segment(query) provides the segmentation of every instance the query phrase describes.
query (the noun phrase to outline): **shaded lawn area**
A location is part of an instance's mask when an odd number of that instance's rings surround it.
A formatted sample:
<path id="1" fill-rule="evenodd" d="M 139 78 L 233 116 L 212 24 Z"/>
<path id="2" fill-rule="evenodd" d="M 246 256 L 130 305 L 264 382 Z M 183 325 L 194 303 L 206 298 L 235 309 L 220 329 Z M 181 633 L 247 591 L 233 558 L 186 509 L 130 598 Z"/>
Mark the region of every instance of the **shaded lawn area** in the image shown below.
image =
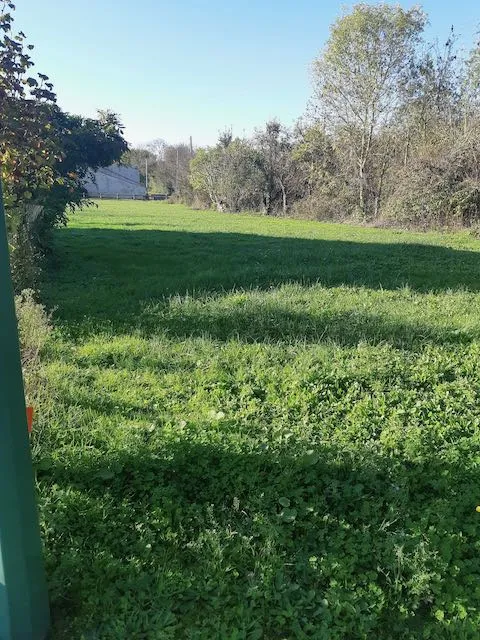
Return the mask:
<path id="1" fill-rule="evenodd" d="M 346 286 L 395 291 L 403 287 L 420 292 L 458 290 L 477 292 L 480 287 L 480 263 L 477 242 L 465 234 L 416 234 L 387 230 L 367 229 L 338 225 L 189 211 L 181 207 L 155 203 L 120 203 L 117 207 L 122 214 L 114 224 L 101 212 L 78 215 L 79 226 L 72 226 L 58 233 L 57 256 L 61 269 L 45 292 L 54 305 L 56 295 L 63 301 L 58 313 L 68 322 L 90 315 L 96 319 L 123 324 L 126 329 L 136 326 L 137 315 L 147 303 L 175 295 L 205 295 L 241 289 L 267 290 L 285 284 L 297 283 L 305 287 L 319 283 L 329 288 Z M 156 211 L 143 222 L 127 222 L 129 206 L 139 216 L 139 204 L 147 211 Z"/>
<path id="2" fill-rule="evenodd" d="M 480 583 L 478 489 L 480 401 L 480 243 L 466 234 L 420 234 L 195 211 L 163 203 L 101 202 L 99 209 L 82 213 L 57 234 L 57 261 L 44 284 L 43 296 L 54 310 L 56 331 L 45 355 L 34 450 L 54 618 L 54 638 L 428 638 L 478 638 Z"/>

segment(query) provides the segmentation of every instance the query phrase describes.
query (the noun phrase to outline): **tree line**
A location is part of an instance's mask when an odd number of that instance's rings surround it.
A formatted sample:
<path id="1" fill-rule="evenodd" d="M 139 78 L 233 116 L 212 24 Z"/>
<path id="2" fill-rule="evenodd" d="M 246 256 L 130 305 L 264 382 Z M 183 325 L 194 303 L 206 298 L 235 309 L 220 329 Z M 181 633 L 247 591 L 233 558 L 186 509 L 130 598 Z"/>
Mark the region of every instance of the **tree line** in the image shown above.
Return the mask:
<path id="1" fill-rule="evenodd" d="M 135 163 L 142 154 L 150 154 L 157 187 L 188 202 L 227 211 L 258 210 L 270 215 L 285 214 L 314 218 L 370 221 L 419 226 L 470 225 L 480 219 L 480 183 L 479 178 L 480 132 L 479 90 L 480 86 L 480 48 L 477 43 L 468 55 L 461 55 L 453 28 L 441 44 L 427 41 L 424 33 L 428 18 L 419 6 L 408 9 L 388 4 L 371 5 L 362 3 L 340 16 L 331 26 L 329 40 L 312 66 L 313 94 L 307 111 L 292 129 L 272 120 L 249 138 L 234 138 L 229 130 L 221 134 L 215 147 L 196 149 L 192 159 L 188 145 L 170 146 L 163 143 L 130 152 L 128 160 Z"/>

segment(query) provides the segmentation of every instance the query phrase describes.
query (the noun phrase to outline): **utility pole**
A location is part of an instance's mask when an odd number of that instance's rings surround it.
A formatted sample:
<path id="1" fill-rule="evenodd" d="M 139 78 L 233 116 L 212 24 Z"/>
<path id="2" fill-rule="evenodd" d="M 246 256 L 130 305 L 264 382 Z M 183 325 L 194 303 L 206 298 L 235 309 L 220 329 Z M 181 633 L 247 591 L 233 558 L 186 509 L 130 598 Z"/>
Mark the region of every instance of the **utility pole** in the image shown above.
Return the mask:
<path id="1" fill-rule="evenodd" d="M 193 154 L 193 143 L 192 136 L 190 136 L 190 154 L 193 159 L 194 152 Z"/>
<path id="2" fill-rule="evenodd" d="M 148 158 L 146 158 L 145 161 L 145 180 L 146 194 L 148 197 Z"/>
<path id="3" fill-rule="evenodd" d="M 0 185 L 0 398 L 0 640 L 44 640 L 48 632 L 49 618 L 48 600 L 34 487 L 30 445 L 27 430 L 26 415 L 17 326 L 16 322 L 2 193 Z"/>

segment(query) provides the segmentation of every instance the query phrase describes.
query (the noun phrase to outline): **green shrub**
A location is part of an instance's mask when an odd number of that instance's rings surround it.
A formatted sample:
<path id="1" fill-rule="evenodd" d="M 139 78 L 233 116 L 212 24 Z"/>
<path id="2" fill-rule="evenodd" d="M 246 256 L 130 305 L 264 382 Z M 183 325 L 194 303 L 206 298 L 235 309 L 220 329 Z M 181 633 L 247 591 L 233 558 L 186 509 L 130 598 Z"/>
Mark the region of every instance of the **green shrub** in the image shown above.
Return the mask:
<path id="1" fill-rule="evenodd" d="M 340 184 L 326 184 L 319 188 L 312 194 L 295 202 L 292 207 L 291 216 L 295 218 L 321 221 L 358 222 L 362 221 L 362 216 L 356 205 L 353 192 L 348 186 Z"/>

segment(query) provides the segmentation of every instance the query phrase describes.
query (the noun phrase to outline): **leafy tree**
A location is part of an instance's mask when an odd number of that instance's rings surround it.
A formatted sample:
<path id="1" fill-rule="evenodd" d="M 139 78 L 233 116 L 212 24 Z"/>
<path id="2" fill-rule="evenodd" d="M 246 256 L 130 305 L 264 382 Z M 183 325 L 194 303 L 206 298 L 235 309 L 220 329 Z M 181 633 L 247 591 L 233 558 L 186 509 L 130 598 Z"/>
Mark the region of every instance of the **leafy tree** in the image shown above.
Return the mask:
<path id="1" fill-rule="evenodd" d="M 5 2 L 0 4 L 0 163 L 6 208 L 10 212 L 13 206 L 23 205 L 32 199 L 36 190 L 53 184 L 55 178 L 53 166 L 61 157 L 61 150 L 56 139 L 52 134 L 52 125 L 49 118 L 50 113 L 46 106 L 55 104 L 56 98 L 53 88 L 46 75 L 40 73 L 35 76 L 30 73 L 33 62 L 29 54 L 33 47 L 25 43 L 26 36 L 23 32 L 13 34 L 13 19 L 12 12 L 15 8 L 14 4 Z M 14 225 L 10 214 L 10 226 Z"/>
<path id="2" fill-rule="evenodd" d="M 261 161 L 261 166 L 264 177 L 263 202 L 264 211 L 268 214 L 280 208 L 286 214 L 290 199 L 298 192 L 299 176 L 296 164 L 292 155 L 293 145 L 290 132 L 275 120 L 267 122 L 264 129 L 256 132 L 254 144 L 260 155 Z"/>
<path id="3" fill-rule="evenodd" d="M 99 111 L 97 119 L 68 114 L 56 108 L 50 110 L 50 122 L 62 154 L 62 158 L 53 165 L 55 180 L 51 186 L 37 193 L 36 200 L 43 208 L 35 229 L 35 234 L 44 249 L 48 246 L 49 232 L 55 225 L 67 223 L 67 214 L 85 204 L 85 193 L 84 184 L 89 172 L 94 171 L 100 167 L 108 166 L 120 159 L 127 149 L 127 144 L 123 137 L 123 126 L 117 114 L 109 110 Z"/>
<path id="4" fill-rule="evenodd" d="M 209 202 L 219 210 L 238 211 L 245 209 L 255 209 L 260 206 L 264 187 L 264 179 L 261 167 L 261 159 L 258 153 L 246 142 L 239 139 L 228 140 L 222 135 L 217 146 L 211 149 L 200 149 L 191 162 L 191 172 L 190 177 L 193 188 L 206 196 Z"/>
<path id="5" fill-rule="evenodd" d="M 322 125 L 317 125 L 304 127 L 298 122 L 296 134 L 296 143 L 293 149 L 292 156 L 293 160 L 300 164 L 303 175 L 305 190 L 304 195 L 310 195 L 316 190 L 319 185 L 324 185 L 332 180 L 332 177 L 339 171 L 338 162 L 333 145 L 332 139 L 326 132 Z"/>
<path id="6" fill-rule="evenodd" d="M 404 87 L 415 58 L 416 51 L 425 23 L 425 16 L 418 6 L 406 11 L 399 6 L 357 4 L 350 13 L 344 15 L 333 24 L 329 40 L 322 54 L 314 63 L 314 84 L 316 104 L 320 117 L 331 132 L 341 132 L 353 155 L 358 187 L 358 204 L 364 215 L 368 215 L 371 205 L 368 196 L 372 157 L 375 137 L 381 129 L 391 124 L 400 106 Z"/>
<path id="7" fill-rule="evenodd" d="M 40 253 L 47 248 L 48 231 L 56 224 L 66 221 L 66 211 L 74 209 L 81 204 L 84 196 L 83 182 L 88 171 L 118 159 L 127 147 L 122 135 L 122 127 L 117 115 L 109 111 L 99 112 L 99 119 L 87 119 L 63 113 L 57 105 L 52 85 L 45 74 L 31 75 L 33 62 L 29 54 L 33 46 L 27 45 L 25 33 L 13 33 L 13 4 L 4 2 L 0 7 L 0 163 L 7 215 L 7 227 L 13 250 L 13 273 L 18 288 L 30 284 L 34 278 Z"/>
<path id="8" fill-rule="evenodd" d="M 172 145 L 165 145 L 163 152 L 160 157 L 160 169 L 163 182 L 169 195 L 175 194 L 177 197 L 188 196 L 190 192 L 189 170 L 192 153 L 189 145 L 182 143 Z"/>
<path id="9" fill-rule="evenodd" d="M 190 173 L 190 179 L 192 187 L 204 197 L 212 205 L 221 210 L 222 208 L 222 202 L 221 187 L 223 166 L 222 157 L 218 148 L 206 149 L 201 148 L 196 154 L 191 162 Z"/>
<path id="10" fill-rule="evenodd" d="M 458 123 L 462 90 L 460 72 L 457 61 L 456 38 L 452 29 L 443 47 L 439 47 L 437 43 L 426 50 L 411 67 L 408 81 L 405 86 L 403 104 L 397 119 L 397 124 L 404 142 L 403 164 L 407 164 L 411 154 L 415 149 L 415 145 L 422 144 L 432 140 L 445 125 L 449 127 Z"/>
<path id="11" fill-rule="evenodd" d="M 298 185 L 297 200 L 295 208 L 295 213 L 316 219 L 341 219 L 355 206 L 355 195 L 352 187 L 344 177 L 344 166 L 346 161 L 342 152 L 343 147 L 336 145 L 336 140 L 326 132 L 324 126 L 320 124 L 308 126 L 298 122 L 295 135 L 295 142 L 292 154 L 292 158 L 295 163 L 298 177 Z"/>

